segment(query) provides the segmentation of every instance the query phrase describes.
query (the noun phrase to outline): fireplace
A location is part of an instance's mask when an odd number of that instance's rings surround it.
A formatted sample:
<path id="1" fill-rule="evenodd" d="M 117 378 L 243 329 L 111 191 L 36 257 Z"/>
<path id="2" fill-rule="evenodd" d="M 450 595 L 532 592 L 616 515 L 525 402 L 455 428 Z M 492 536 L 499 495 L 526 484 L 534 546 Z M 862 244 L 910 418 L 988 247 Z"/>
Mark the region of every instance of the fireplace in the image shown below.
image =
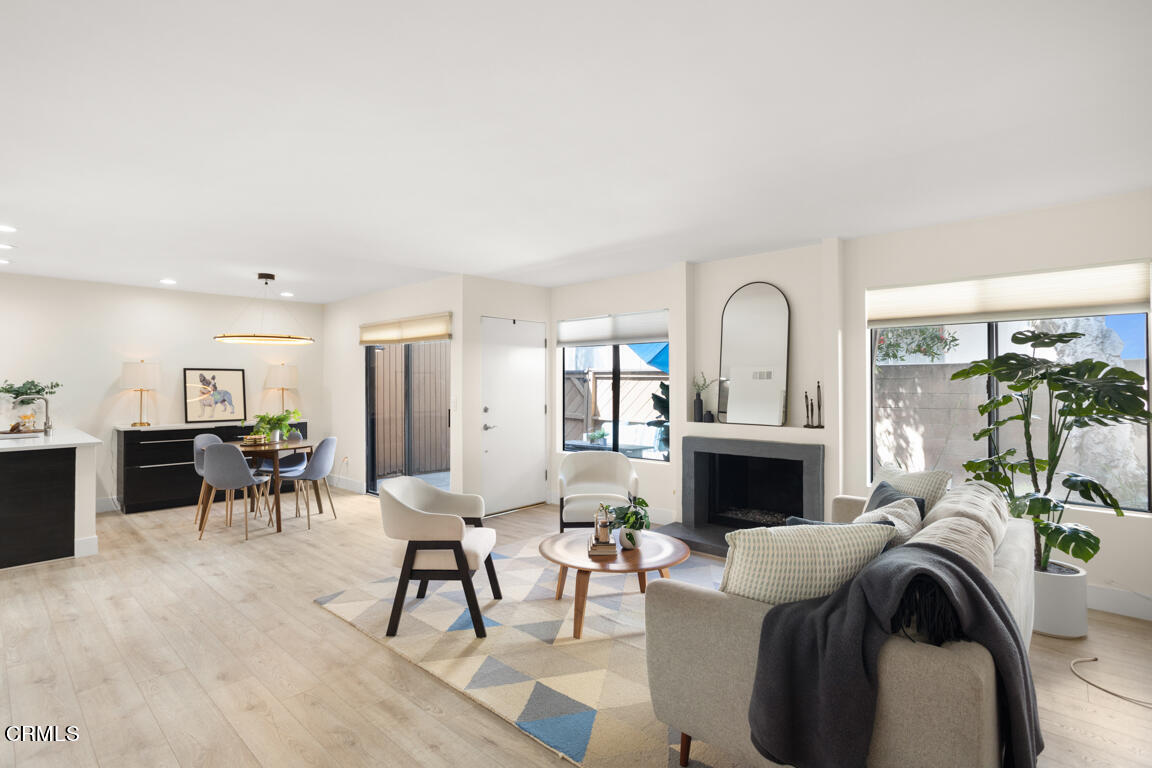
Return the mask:
<path id="1" fill-rule="evenodd" d="M 820 445 L 694 437 L 685 437 L 683 441 L 683 522 L 662 527 L 661 531 L 686 541 L 693 550 L 722 555 L 728 551 L 723 535 L 737 528 L 782 525 L 788 516 L 823 520 L 823 470 L 824 446 Z"/>

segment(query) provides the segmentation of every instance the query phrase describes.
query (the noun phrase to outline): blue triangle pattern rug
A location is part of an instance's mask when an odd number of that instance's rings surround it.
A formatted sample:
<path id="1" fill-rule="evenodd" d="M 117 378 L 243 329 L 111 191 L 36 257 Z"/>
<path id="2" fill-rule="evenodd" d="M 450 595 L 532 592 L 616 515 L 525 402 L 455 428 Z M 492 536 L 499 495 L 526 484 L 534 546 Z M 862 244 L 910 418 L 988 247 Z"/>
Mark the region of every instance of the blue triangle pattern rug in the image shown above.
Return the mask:
<path id="1" fill-rule="evenodd" d="M 417 598 L 410 588 L 396 638 L 384 637 L 396 585 L 395 573 L 384 573 L 371 582 L 317 598 L 316 603 L 488 709 L 575 764 L 595 768 L 678 766 L 680 736 L 655 718 L 648 691 L 643 614 L 644 599 L 635 574 L 590 580 L 582 639 L 572 638 L 574 578 L 569 577 L 564 598 L 556 600 L 557 567 L 538 555 L 540 537 L 497 546 L 494 558 L 504 597 L 495 601 L 482 570 L 474 578 L 488 637 L 476 639 L 459 582 L 431 582 L 425 598 Z M 709 588 L 717 588 L 723 571 L 723 560 L 697 555 L 671 570 L 671 577 Z M 703 742 L 694 741 L 691 765 L 700 768 L 730 768 L 731 759 Z"/>

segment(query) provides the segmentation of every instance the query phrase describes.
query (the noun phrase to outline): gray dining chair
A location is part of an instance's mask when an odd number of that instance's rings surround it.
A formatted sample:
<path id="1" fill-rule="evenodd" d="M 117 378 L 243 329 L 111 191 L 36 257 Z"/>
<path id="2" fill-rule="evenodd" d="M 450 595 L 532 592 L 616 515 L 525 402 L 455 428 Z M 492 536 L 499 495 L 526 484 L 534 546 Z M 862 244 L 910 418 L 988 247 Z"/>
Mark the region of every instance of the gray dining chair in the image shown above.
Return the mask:
<path id="1" fill-rule="evenodd" d="M 198 525 L 201 511 L 205 503 L 205 495 L 207 491 L 207 483 L 204 479 L 204 454 L 207 446 L 223 443 L 222 439 L 213 433 L 203 433 L 195 436 L 193 440 L 193 448 L 194 470 L 202 478 L 202 482 L 193 523 Z"/>
<path id="2" fill-rule="evenodd" d="M 327 493 L 334 520 L 336 515 L 327 478 L 334 466 L 336 443 L 336 437 L 327 437 L 318 444 L 311 457 L 303 467 L 286 471 L 281 469 L 280 476 L 281 480 L 294 480 L 297 487 L 297 508 L 299 500 L 298 492 L 300 483 L 311 483 L 318 505 L 318 514 L 323 514 L 320 486 L 322 482 Z M 310 529 L 310 502 L 308 498 L 308 489 L 306 485 L 304 492 L 308 528 Z"/>
<path id="3" fill-rule="evenodd" d="M 232 522 L 232 511 L 236 490 L 243 490 L 244 501 L 245 539 L 248 540 L 248 516 L 255 513 L 261 491 L 267 492 L 268 477 L 254 474 L 240 449 L 233 445 L 219 444 L 206 446 L 204 460 L 204 477 L 208 487 L 209 501 L 219 489 L 226 491 L 226 525 L 230 526 Z M 211 507 L 210 503 L 204 506 L 199 525 L 200 532 L 198 538 L 202 539 Z"/>
<path id="4" fill-rule="evenodd" d="M 280 467 L 281 471 L 290 468 L 294 468 L 302 466 L 307 462 L 307 456 L 303 453 L 299 452 L 294 452 L 280 459 Z M 270 459 L 264 459 L 259 468 L 259 472 L 270 473 L 273 471 L 273 461 Z M 304 439 L 302 434 L 299 430 L 293 429 L 286 433 L 286 439 L 290 441 Z"/>

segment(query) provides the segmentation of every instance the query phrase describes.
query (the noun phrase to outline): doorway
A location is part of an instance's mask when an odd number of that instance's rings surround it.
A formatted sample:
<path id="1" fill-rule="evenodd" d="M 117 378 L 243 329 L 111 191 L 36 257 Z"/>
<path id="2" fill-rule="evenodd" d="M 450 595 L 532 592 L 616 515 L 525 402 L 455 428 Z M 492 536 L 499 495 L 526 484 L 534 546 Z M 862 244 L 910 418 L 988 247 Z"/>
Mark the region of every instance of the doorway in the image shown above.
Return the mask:
<path id="1" fill-rule="evenodd" d="M 546 340 L 545 323 L 499 318 L 481 317 L 482 353 L 481 390 L 483 422 L 481 426 L 482 464 L 481 492 L 489 512 L 498 512 L 531 506 L 545 501 L 547 488 L 546 389 L 545 376 Z"/>
<path id="2" fill-rule="evenodd" d="M 367 465 L 368 491 L 376 494 L 378 479 L 402 475 L 417 477 L 438 488 L 448 491 L 450 484 L 450 340 L 371 346 L 366 347 L 367 423 Z"/>

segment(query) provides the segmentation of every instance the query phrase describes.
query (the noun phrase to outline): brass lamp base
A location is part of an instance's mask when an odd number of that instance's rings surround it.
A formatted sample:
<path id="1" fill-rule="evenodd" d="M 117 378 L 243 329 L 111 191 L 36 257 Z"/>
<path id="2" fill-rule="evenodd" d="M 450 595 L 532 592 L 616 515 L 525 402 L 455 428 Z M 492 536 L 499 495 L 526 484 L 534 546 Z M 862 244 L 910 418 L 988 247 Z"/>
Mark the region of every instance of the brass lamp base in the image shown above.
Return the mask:
<path id="1" fill-rule="evenodd" d="M 143 397 L 146 390 L 143 388 L 138 388 L 137 390 L 139 394 L 139 421 L 132 423 L 132 427 L 142 427 L 151 426 L 150 422 L 145 421 L 143 415 Z"/>
<path id="2" fill-rule="evenodd" d="M 144 421 L 139 422 L 135 422 L 130 425 L 136 427 L 142 427 L 151 426 L 150 422 Z"/>

